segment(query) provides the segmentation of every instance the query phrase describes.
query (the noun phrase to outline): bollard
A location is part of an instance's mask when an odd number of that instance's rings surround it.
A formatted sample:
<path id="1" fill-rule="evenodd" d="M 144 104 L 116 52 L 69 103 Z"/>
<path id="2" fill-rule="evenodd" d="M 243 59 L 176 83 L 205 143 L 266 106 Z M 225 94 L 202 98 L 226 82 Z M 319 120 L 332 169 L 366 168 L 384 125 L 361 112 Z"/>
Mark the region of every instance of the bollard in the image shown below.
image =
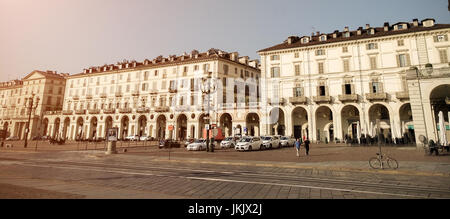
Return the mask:
<path id="1" fill-rule="evenodd" d="M 109 141 L 108 144 L 107 151 L 104 153 L 108 155 L 113 154 L 117 154 L 116 145 L 116 141 Z"/>

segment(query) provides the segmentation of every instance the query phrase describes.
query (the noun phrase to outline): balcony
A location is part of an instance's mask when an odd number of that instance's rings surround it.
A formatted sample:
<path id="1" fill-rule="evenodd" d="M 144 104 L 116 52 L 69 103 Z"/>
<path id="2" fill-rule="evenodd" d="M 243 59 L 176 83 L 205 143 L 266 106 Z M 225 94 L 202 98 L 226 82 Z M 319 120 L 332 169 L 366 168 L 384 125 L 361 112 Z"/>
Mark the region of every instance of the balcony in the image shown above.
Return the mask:
<path id="1" fill-rule="evenodd" d="M 327 103 L 331 102 L 331 96 L 327 95 L 329 96 L 315 96 L 313 97 L 313 101 L 317 103 Z"/>
<path id="2" fill-rule="evenodd" d="M 177 93 L 177 89 L 171 88 L 169 88 L 169 93 Z"/>
<path id="3" fill-rule="evenodd" d="M 342 94 L 344 95 L 339 95 L 338 97 L 339 101 L 344 102 L 356 102 L 358 99 L 358 95 L 356 94 Z"/>
<path id="4" fill-rule="evenodd" d="M 131 113 L 132 111 L 132 109 L 130 108 L 121 108 L 120 110 L 119 108 L 119 113 Z"/>
<path id="5" fill-rule="evenodd" d="M 103 112 L 105 114 L 114 114 L 115 113 L 115 109 L 104 109 Z"/>
<path id="6" fill-rule="evenodd" d="M 107 98 L 107 94 L 105 93 L 101 93 L 100 96 L 102 98 Z"/>
<path id="7" fill-rule="evenodd" d="M 79 115 L 83 115 L 86 114 L 86 110 L 84 109 L 80 109 L 82 110 L 75 110 L 75 114 Z"/>
<path id="8" fill-rule="evenodd" d="M 299 96 L 297 97 L 291 97 L 289 98 L 289 102 L 294 105 L 306 104 L 307 102 L 307 97 L 305 96 Z"/>
<path id="9" fill-rule="evenodd" d="M 79 100 L 79 96 L 78 95 L 74 95 L 73 98 L 73 100 Z"/>
<path id="10" fill-rule="evenodd" d="M 158 90 L 152 89 L 154 90 L 150 90 L 149 93 L 152 94 L 158 94 Z"/>
<path id="11" fill-rule="evenodd" d="M 284 105 L 286 102 L 285 98 L 278 98 L 272 99 L 268 98 L 268 103 L 271 105 Z"/>
<path id="12" fill-rule="evenodd" d="M 139 91 L 133 91 L 132 94 L 132 96 L 139 96 L 140 92 L 139 94 Z"/>
<path id="13" fill-rule="evenodd" d="M 149 113 L 150 111 L 151 110 L 147 107 L 141 107 L 137 108 L 136 112 L 139 113 Z"/>
<path id="14" fill-rule="evenodd" d="M 169 112 L 170 108 L 167 106 L 159 106 L 155 108 L 155 112 Z"/>
<path id="15" fill-rule="evenodd" d="M 115 92 L 115 96 L 118 97 L 122 97 L 123 96 L 122 92 Z"/>
<path id="16" fill-rule="evenodd" d="M 91 109 L 90 111 L 89 109 L 89 114 L 100 114 L 100 110 L 98 109 Z"/>
<path id="17" fill-rule="evenodd" d="M 382 101 L 387 99 L 387 93 L 383 92 L 384 93 L 367 93 L 366 96 L 367 100 L 372 101 L 378 101 L 376 100 Z"/>
<path id="18" fill-rule="evenodd" d="M 409 99 L 409 92 L 407 91 L 402 91 L 400 92 L 396 92 L 396 95 L 397 99 L 401 100 L 405 100 Z"/>
<path id="19" fill-rule="evenodd" d="M 191 107 L 188 105 L 178 105 L 180 106 L 176 106 L 174 110 L 178 112 L 189 112 L 191 111 Z"/>
<path id="20" fill-rule="evenodd" d="M 88 94 L 87 96 L 86 94 L 86 99 L 92 99 L 94 97 L 90 94 Z"/>
<path id="21" fill-rule="evenodd" d="M 72 115 L 73 113 L 73 111 L 71 110 L 63 110 L 62 113 L 64 115 Z"/>

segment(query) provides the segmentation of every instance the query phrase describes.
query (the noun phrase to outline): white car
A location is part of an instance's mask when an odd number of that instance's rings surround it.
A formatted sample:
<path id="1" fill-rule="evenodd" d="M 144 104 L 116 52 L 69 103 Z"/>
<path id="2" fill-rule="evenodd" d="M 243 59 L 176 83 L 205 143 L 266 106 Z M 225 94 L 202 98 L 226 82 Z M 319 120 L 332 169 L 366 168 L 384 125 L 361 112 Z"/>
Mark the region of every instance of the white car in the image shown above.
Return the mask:
<path id="1" fill-rule="evenodd" d="M 295 145 L 295 140 L 294 138 L 286 137 L 287 136 L 282 136 L 280 139 L 281 146 L 284 147 L 290 147 L 290 146 L 294 147 Z"/>
<path id="2" fill-rule="evenodd" d="M 220 147 L 221 149 L 224 148 L 234 148 L 236 144 L 236 138 L 232 137 L 228 137 L 226 138 L 220 143 Z"/>
<path id="3" fill-rule="evenodd" d="M 150 141 L 151 139 L 151 137 L 146 136 L 142 136 L 138 139 L 141 141 Z"/>
<path id="4" fill-rule="evenodd" d="M 280 140 L 278 136 L 263 136 L 265 137 L 261 137 L 262 141 L 262 144 L 264 148 L 269 149 L 282 147 L 281 146 Z"/>
<path id="5" fill-rule="evenodd" d="M 260 150 L 261 148 L 262 142 L 260 138 L 258 137 L 244 137 L 236 144 L 235 149 L 235 150 L 240 151 L 245 151 Z"/>
<path id="6" fill-rule="evenodd" d="M 206 140 L 204 139 L 199 139 L 195 140 L 193 143 L 187 144 L 189 145 L 185 148 L 189 151 L 197 151 L 206 150 Z"/>
<path id="7" fill-rule="evenodd" d="M 139 136 L 135 135 L 133 136 L 128 136 L 124 139 L 126 140 L 131 141 L 138 141 L 139 140 Z"/>
<path id="8" fill-rule="evenodd" d="M 11 136 L 5 139 L 7 141 L 15 141 L 20 140 L 19 137 L 15 136 Z"/>

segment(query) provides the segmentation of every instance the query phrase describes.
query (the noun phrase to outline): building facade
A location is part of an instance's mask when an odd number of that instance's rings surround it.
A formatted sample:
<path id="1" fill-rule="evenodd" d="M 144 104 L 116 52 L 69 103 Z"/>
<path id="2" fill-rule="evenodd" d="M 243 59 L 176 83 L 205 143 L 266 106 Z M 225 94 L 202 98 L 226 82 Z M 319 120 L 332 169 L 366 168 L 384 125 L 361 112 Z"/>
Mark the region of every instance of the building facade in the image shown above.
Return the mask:
<path id="1" fill-rule="evenodd" d="M 278 134 L 299 137 L 307 137 L 316 142 L 321 142 L 371 136 L 376 136 L 378 132 L 387 139 L 406 138 L 413 142 L 417 140 L 417 131 L 425 126 L 415 122 L 416 118 L 426 121 L 437 121 L 427 119 L 432 111 L 430 105 L 425 106 L 426 110 L 419 111 L 416 95 L 423 94 L 429 104 L 430 99 L 429 95 L 434 88 L 443 84 L 450 84 L 448 75 L 449 69 L 449 43 L 450 24 L 436 24 L 434 19 L 426 19 L 420 22 L 416 18 L 412 23 L 402 22 L 391 25 L 385 23 L 383 27 L 373 27 L 367 25 L 351 32 L 347 27 L 342 31 L 325 34 L 319 32 L 303 37 L 292 36 L 280 44 L 259 51 L 261 58 L 261 74 L 267 85 L 262 85 L 262 100 L 267 100 L 267 106 L 261 112 L 266 119 L 262 128 L 264 134 Z M 439 76 L 430 78 L 427 94 L 416 90 L 417 84 L 412 81 L 418 77 L 408 77 L 407 73 L 412 68 L 421 71 L 430 65 Z M 445 111 L 445 121 L 448 125 L 448 105 L 442 105 L 441 110 Z M 436 140 L 431 130 L 427 136 Z M 441 93 L 439 97 L 450 96 L 448 90 L 446 94 Z"/>
<path id="2" fill-rule="evenodd" d="M 24 139 L 26 135 L 26 130 L 28 126 L 28 121 L 30 117 L 29 132 L 28 138 L 35 136 L 42 136 L 46 135 L 47 125 L 43 119 L 45 112 L 48 111 L 60 110 L 64 99 L 65 83 L 65 78 L 66 74 L 58 74 L 52 71 L 33 71 L 21 80 L 17 80 L 0 83 L 0 121 L 1 129 L 7 132 L 7 137 L 12 136 Z M 30 114 L 30 98 L 33 98 L 33 107 Z"/>
<path id="3" fill-rule="evenodd" d="M 62 111 L 47 112 L 45 118 L 48 123 L 47 133 L 53 137 L 60 137 L 71 140 L 104 138 L 108 129 L 115 127 L 119 128 L 119 138 L 123 139 L 128 136 L 147 136 L 159 139 L 174 139 L 197 138 L 203 137 L 203 130 L 209 117 L 212 124 L 222 127 L 225 137 L 242 132 L 245 122 L 245 112 L 251 110 L 250 105 L 257 106 L 257 99 L 250 102 L 250 93 L 256 93 L 258 89 L 256 81 L 260 79 L 259 61 L 240 56 L 237 52 L 229 53 L 216 49 L 211 49 L 206 52 L 201 53 L 195 50 L 190 53 L 179 56 L 159 57 L 141 62 L 131 61 L 125 61 L 115 64 L 85 69 L 83 73 L 72 75 L 67 77 L 64 101 Z M 212 77 L 210 84 L 217 88 L 210 95 L 211 101 L 207 101 L 207 96 L 204 92 L 204 79 Z M 252 85 L 245 86 L 246 81 L 253 81 Z M 211 112 L 208 117 L 208 105 Z M 240 129 L 234 128 L 240 125 Z"/>

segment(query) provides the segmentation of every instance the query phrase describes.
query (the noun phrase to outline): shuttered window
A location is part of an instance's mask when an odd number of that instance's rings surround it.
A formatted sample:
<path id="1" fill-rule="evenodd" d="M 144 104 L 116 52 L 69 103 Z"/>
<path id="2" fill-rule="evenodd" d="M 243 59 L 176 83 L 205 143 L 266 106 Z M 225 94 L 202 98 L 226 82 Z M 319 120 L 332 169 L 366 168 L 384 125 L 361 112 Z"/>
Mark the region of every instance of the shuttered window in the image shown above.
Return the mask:
<path id="1" fill-rule="evenodd" d="M 439 54 L 441 63 L 447 63 L 449 62 L 448 57 L 448 55 L 447 50 L 439 50 Z"/>
<path id="2" fill-rule="evenodd" d="M 348 59 L 344 59 L 346 60 L 343 60 L 343 71 L 345 72 L 349 72 L 350 70 L 349 64 L 349 60 Z"/>
<path id="3" fill-rule="evenodd" d="M 300 64 L 295 64 L 294 69 L 295 67 L 295 75 L 298 76 L 300 75 Z"/>
<path id="4" fill-rule="evenodd" d="M 376 57 L 370 57 L 370 69 L 375 70 L 373 69 L 377 69 L 377 61 Z"/>
<path id="5" fill-rule="evenodd" d="M 318 63 L 318 72 L 319 74 L 323 74 L 324 72 L 324 63 L 320 62 L 322 63 Z"/>

